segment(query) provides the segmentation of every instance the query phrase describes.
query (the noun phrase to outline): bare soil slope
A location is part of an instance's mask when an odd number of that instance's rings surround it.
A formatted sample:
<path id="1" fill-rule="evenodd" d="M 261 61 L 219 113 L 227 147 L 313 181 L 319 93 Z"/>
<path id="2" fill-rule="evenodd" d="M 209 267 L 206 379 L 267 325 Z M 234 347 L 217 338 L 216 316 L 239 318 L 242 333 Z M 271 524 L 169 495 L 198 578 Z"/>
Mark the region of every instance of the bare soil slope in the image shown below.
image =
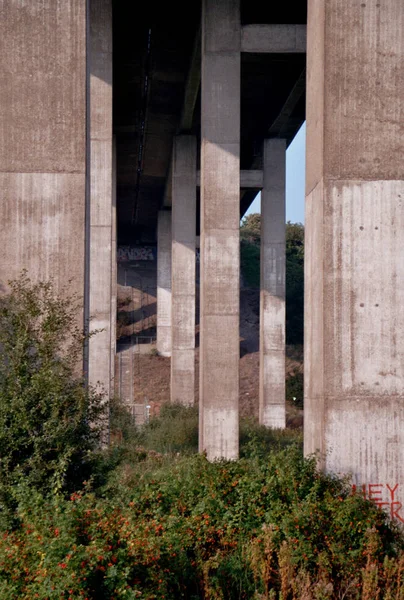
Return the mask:
<path id="1" fill-rule="evenodd" d="M 242 416 L 258 418 L 259 390 L 259 291 L 255 289 L 243 288 L 240 295 L 240 412 Z M 154 346 L 150 346 L 148 353 L 135 353 L 133 359 L 133 384 L 134 388 L 133 401 L 138 404 L 145 403 L 151 405 L 151 414 L 157 414 L 162 403 L 169 401 L 170 389 L 170 359 L 157 356 Z M 149 284 L 147 295 L 138 290 L 129 294 L 127 286 L 119 286 L 119 295 L 118 316 L 120 338 L 118 342 L 130 344 L 131 334 L 150 336 L 155 335 L 156 313 L 156 297 L 149 291 L 154 287 Z M 301 372 L 303 367 L 302 348 L 289 345 L 286 349 L 286 376 Z M 303 411 L 295 407 L 292 399 L 287 398 L 287 416 L 288 426 L 301 427 L 303 420 Z M 196 351 L 196 381 L 195 385 L 196 401 L 199 395 L 199 347 Z M 196 339 L 198 344 L 199 324 L 196 328 Z M 141 297 L 141 306 L 137 306 Z"/>

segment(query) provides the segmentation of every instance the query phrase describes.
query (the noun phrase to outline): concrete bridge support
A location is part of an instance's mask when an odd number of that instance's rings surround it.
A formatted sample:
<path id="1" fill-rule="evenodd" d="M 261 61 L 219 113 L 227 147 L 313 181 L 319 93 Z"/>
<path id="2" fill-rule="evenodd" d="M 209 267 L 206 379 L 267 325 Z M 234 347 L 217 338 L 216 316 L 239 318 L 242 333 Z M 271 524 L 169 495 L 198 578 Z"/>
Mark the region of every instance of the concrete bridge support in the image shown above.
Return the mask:
<path id="1" fill-rule="evenodd" d="M 404 84 L 402 63 L 404 52 L 404 3 L 400 0 L 381 3 L 309 0 L 308 31 L 306 243 L 305 258 L 305 453 L 309 454 L 319 449 L 323 454 L 322 463 L 326 470 L 352 474 L 354 484 L 363 486 L 366 495 L 390 510 L 393 516 L 404 522 L 404 398 L 404 270 L 404 149 L 400 121 L 404 112 Z"/>
<path id="2" fill-rule="evenodd" d="M 89 383 L 95 385 L 100 384 L 109 396 L 114 366 L 111 362 L 111 338 L 114 328 L 111 323 L 116 317 L 112 312 L 113 286 L 111 275 L 114 271 L 113 264 L 115 239 L 113 212 L 113 150 L 112 125 L 112 0 L 90 0 L 90 37 L 88 51 L 89 76 L 88 89 L 89 96 L 88 175 L 87 229 L 86 233 L 87 255 L 86 297 L 90 319 L 90 331 L 100 331 L 89 339 L 88 372 Z"/>
<path id="3" fill-rule="evenodd" d="M 158 215 L 157 234 L 157 350 L 160 355 L 167 357 L 171 356 L 172 335 L 171 330 L 171 291 L 172 235 L 171 211 L 167 210 L 161 210 Z"/>
<path id="4" fill-rule="evenodd" d="M 259 419 L 261 424 L 274 428 L 284 428 L 286 423 L 285 400 L 285 180 L 286 158 L 286 141 L 282 139 L 269 139 L 264 141 L 263 166 L 263 186 L 261 194 L 261 254 L 260 327 L 260 377 L 259 400 Z"/>
<path id="5" fill-rule="evenodd" d="M 0 262 L 0 285 L 4 289 L 8 279 L 14 278 L 25 268 L 33 281 L 53 279 L 58 290 L 76 294 L 84 300 L 78 318 L 80 325 L 93 314 L 92 328 L 103 328 L 103 332 L 91 339 L 85 356 L 84 365 L 90 383 L 100 382 L 106 391 L 110 392 L 111 372 L 111 322 L 115 317 L 111 310 L 112 226 L 112 17 L 110 0 L 91 0 L 87 14 L 85 0 L 67 0 L 61 5 L 50 0 L 24 7 L 11 2 L 0 16 L 0 24 L 2 88 L 0 126 L 0 186 L 2 193 L 0 216 L 2 227 L 2 254 Z"/>
<path id="6" fill-rule="evenodd" d="M 201 268 L 200 285 L 201 295 L 200 328 L 200 451 L 206 451 L 208 459 L 224 458 L 235 459 L 238 455 L 239 348 L 239 213 L 240 191 L 240 28 L 239 0 L 220 2 L 213 0 L 202 0 L 202 46 L 201 197 Z"/>
<path id="7" fill-rule="evenodd" d="M 117 251 L 117 157 L 116 136 L 114 136 L 112 150 L 112 229 L 111 233 L 112 243 L 112 252 L 111 261 L 112 265 L 111 274 L 111 359 L 111 393 L 116 393 L 115 384 L 115 361 L 117 342 L 117 278 L 118 274 Z"/>
<path id="8" fill-rule="evenodd" d="M 171 398 L 171 402 L 193 405 L 195 400 L 195 286 L 196 191 L 196 137 L 188 135 L 176 136 L 174 142 L 172 172 L 172 293 L 171 299 L 172 307 Z"/>
<path id="9" fill-rule="evenodd" d="M 59 292 L 67 285 L 69 293 L 84 295 L 86 186 L 86 1 L 68 0 L 61 5 L 50 0 L 22 5 L 15 2 L 2 3 L 0 10 L 0 68 L 2 84 L 0 94 L 0 170 L 2 245 L 0 263 L 0 288 L 3 292 L 8 280 L 17 277 L 24 267 L 32 280 L 47 280 L 52 277 Z M 83 321 L 83 311 L 78 317 L 80 325 Z"/>

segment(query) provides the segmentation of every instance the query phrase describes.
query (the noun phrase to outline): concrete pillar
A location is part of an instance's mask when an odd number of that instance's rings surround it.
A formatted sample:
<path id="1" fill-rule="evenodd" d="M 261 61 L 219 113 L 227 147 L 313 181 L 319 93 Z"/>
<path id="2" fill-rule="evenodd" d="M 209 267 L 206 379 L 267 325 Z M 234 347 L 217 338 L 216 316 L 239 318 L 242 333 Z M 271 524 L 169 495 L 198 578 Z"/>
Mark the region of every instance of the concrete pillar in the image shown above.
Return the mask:
<path id="1" fill-rule="evenodd" d="M 22 4 L 18 2 L 1 2 L 0 7 L 0 150 L 0 220 L 2 231 L 2 242 L 0 256 L 0 290 L 4 291 L 8 280 L 17 277 L 23 268 L 27 269 L 29 277 L 35 281 L 53 279 L 60 292 L 66 285 L 69 292 L 84 296 L 86 160 L 86 1 L 66 0 L 62 3 L 50 0 Z M 83 310 L 78 316 L 81 325 L 83 321 Z"/>
<path id="2" fill-rule="evenodd" d="M 195 294 L 196 290 L 195 275 L 196 202 L 196 137 L 183 135 L 176 137 L 174 143 L 172 177 L 172 296 L 171 300 L 172 312 L 172 346 L 171 369 L 171 402 L 189 405 L 194 405 L 195 371 Z"/>
<path id="3" fill-rule="evenodd" d="M 115 367 L 116 347 L 117 325 L 117 220 L 116 222 L 117 212 L 116 202 L 117 196 L 117 178 L 116 180 L 117 171 L 116 136 L 113 136 L 112 159 L 112 219 L 111 238 L 112 242 L 111 251 L 111 310 L 111 394 L 115 394 Z"/>
<path id="4" fill-rule="evenodd" d="M 172 242 L 171 225 L 171 211 L 160 210 L 158 215 L 157 236 L 157 350 L 160 355 L 168 357 L 171 356 L 171 251 Z"/>
<path id="5" fill-rule="evenodd" d="M 404 303 L 404 140 L 401 128 L 404 111 L 404 83 L 402 66 L 404 51 L 404 5 L 402 0 L 376 3 L 339 0 L 308 0 L 307 168 L 306 183 L 305 313 L 305 454 L 320 450 L 323 454 L 322 466 L 327 470 L 352 474 L 353 482 L 364 487 L 366 495 L 385 507 L 400 521 L 404 520 L 404 427 Z"/>
<path id="6" fill-rule="evenodd" d="M 201 266 L 200 287 L 201 299 L 200 322 L 200 451 L 205 451 L 210 460 L 219 458 L 234 459 L 238 457 L 239 348 L 239 256 L 240 148 L 240 23 L 239 0 L 228 0 L 224 3 L 213 0 L 202 0 L 202 81 L 201 100 L 202 104 L 201 127 Z"/>
<path id="7" fill-rule="evenodd" d="M 285 404 L 285 190 L 286 142 L 282 139 L 270 139 L 264 141 L 263 167 L 264 179 L 261 197 L 261 267 L 260 290 L 260 378 L 259 401 L 259 422 L 265 426 L 275 428 L 284 428 L 286 423 Z"/>
<path id="8" fill-rule="evenodd" d="M 112 216 L 113 210 L 112 199 L 112 0 L 90 0 L 90 9 L 89 72 L 90 76 L 89 87 L 89 166 L 88 249 L 89 271 L 88 286 L 90 331 L 99 330 L 89 341 L 89 351 L 88 380 L 91 385 L 100 384 L 109 396 L 111 390 L 111 383 L 113 367 L 111 363 L 111 313 L 112 283 L 111 279 L 112 265 Z"/>

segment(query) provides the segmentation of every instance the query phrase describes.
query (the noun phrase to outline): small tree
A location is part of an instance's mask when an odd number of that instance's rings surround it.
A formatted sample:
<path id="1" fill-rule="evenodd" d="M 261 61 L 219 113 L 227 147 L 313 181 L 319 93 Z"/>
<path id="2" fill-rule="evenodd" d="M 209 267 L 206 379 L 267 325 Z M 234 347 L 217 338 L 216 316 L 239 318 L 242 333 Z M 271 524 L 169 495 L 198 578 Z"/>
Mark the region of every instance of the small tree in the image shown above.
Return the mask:
<path id="1" fill-rule="evenodd" d="M 304 317 L 304 225 L 300 223 L 292 223 L 288 221 L 285 228 L 286 240 L 286 338 L 288 344 L 303 344 Z M 253 213 L 244 217 L 240 228 L 241 246 L 241 265 L 244 278 L 247 284 L 252 287 L 259 287 L 260 271 L 259 263 L 260 259 L 261 217 L 260 213 Z"/>
<path id="2" fill-rule="evenodd" d="M 261 217 L 260 213 L 251 213 L 243 218 L 240 228 L 240 238 L 258 244 L 260 243 L 261 231 Z"/>
<path id="3" fill-rule="evenodd" d="M 9 282 L 10 293 L 0 298 L 0 507 L 6 510 L 12 503 L 12 486 L 22 480 L 25 484 L 45 492 L 69 491 L 79 486 L 90 474 L 95 450 L 100 441 L 101 421 L 105 416 L 102 396 L 85 386 L 80 367 L 84 338 L 83 333 L 77 323 L 78 299 L 72 296 L 64 298 L 56 295 L 51 283 L 33 284 L 24 273 L 19 280 Z"/>
<path id="4" fill-rule="evenodd" d="M 292 223 L 289 221 L 286 225 L 286 327 L 286 331 L 287 343 L 292 344 L 303 344 L 304 317 L 304 226 L 300 223 Z"/>

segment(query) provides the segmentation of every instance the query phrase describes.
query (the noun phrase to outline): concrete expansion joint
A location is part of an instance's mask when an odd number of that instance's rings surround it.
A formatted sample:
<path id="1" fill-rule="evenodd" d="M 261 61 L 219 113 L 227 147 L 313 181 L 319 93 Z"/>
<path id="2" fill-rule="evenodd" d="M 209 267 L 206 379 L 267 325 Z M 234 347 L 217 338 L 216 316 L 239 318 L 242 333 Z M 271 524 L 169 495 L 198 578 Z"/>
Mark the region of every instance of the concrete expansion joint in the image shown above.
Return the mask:
<path id="1" fill-rule="evenodd" d="M 113 50 L 101 51 L 97 50 L 98 45 L 97 41 L 94 46 L 90 48 L 90 61 L 95 57 L 97 58 L 102 57 L 100 58 L 105 57 L 110 58 L 113 54 Z M 106 71 L 108 68 L 107 66 Z"/>
<path id="2" fill-rule="evenodd" d="M 22 171 L 17 169 L 15 170 L 0 170 L 0 174 L 4 174 L 27 175 L 36 175 L 34 174 L 41 175 L 86 175 L 86 169 L 78 170 L 61 170 L 55 169 L 51 171 L 47 170 L 37 170 L 39 169 L 32 170 L 26 170 Z"/>
<path id="3" fill-rule="evenodd" d="M 204 316 L 207 317 L 224 317 L 239 316 L 239 310 L 234 311 L 230 310 L 223 311 L 223 310 L 220 312 L 204 312 Z"/>
<path id="4" fill-rule="evenodd" d="M 342 403 L 354 401 L 359 402 L 371 402 L 374 409 L 385 407 L 390 408 L 392 399 L 397 400 L 404 400 L 404 395 L 390 391 L 388 396 L 384 395 L 373 394 L 367 393 L 350 395 L 346 394 L 342 394 L 339 396 L 333 396 L 324 394 L 320 395 L 310 395 L 311 400 L 312 399 L 320 398 L 330 402 Z M 377 387 L 377 381 L 369 384 Z M 367 390 L 369 393 L 369 386 Z"/>
<path id="5" fill-rule="evenodd" d="M 240 226 L 239 228 L 239 223 L 238 226 L 233 228 L 234 227 L 230 227 L 216 228 L 218 227 L 213 228 L 209 228 L 209 230 L 205 231 L 201 231 L 201 237 L 208 238 L 211 236 L 213 236 L 217 233 L 227 231 L 232 234 L 234 234 L 234 232 L 239 232 Z"/>
<path id="6" fill-rule="evenodd" d="M 195 297 L 195 293 L 188 292 L 183 292 L 179 291 L 176 286 L 173 286 L 171 291 L 173 292 L 171 293 L 177 297 L 184 299 L 187 299 L 191 301 L 194 301 Z"/>
<path id="7" fill-rule="evenodd" d="M 404 174 L 400 175 L 395 178 L 390 177 L 385 179 L 375 178 L 355 178 L 351 179 L 347 178 L 340 178 L 336 176 L 328 176 L 324 175 L 321 181 L 313 187 L 311 191 L 313 191 L 321 182 L 325 183 L 334 182 L 337 184 L 360 185 L 364 183 L 385 184 L 391 182 L 399 182 L 404 181 Z M 307 195 L 312 192 L 306 192 L 306 196 Z"/>
<path id="8" fill-rule="evenodd" d="M 237 49 L 227 50 L 206 50 L 203 52 L 204 56 L 214 56 L 233 57 L 240 54 L 241 53 L 241 49 Z"/>

